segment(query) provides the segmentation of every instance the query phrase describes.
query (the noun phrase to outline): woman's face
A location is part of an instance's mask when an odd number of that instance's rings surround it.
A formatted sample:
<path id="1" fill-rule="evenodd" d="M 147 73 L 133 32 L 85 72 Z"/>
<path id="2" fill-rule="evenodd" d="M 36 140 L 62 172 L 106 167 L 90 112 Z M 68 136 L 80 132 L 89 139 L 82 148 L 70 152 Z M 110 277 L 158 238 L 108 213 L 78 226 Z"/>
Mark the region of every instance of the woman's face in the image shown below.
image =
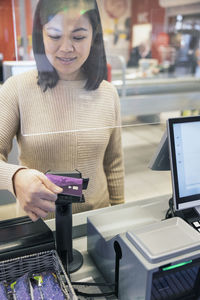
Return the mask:
<path id="1" fill-rule="evenodd" d="M 70 10 L 63 12 L 61 12 L 56 15 L 47 23 L 43 27 L 43 38 L 45 50 L 46 55 L 49 61 L 53 66 L 56 70 L 60 78 L 64 80 L 77 80 L 82 79 L 81 67 L 87 59 L 89 55 L 92 42 L 92 27 L 89 20 L 86 16 L 82 15 L 76 10 Z"/>

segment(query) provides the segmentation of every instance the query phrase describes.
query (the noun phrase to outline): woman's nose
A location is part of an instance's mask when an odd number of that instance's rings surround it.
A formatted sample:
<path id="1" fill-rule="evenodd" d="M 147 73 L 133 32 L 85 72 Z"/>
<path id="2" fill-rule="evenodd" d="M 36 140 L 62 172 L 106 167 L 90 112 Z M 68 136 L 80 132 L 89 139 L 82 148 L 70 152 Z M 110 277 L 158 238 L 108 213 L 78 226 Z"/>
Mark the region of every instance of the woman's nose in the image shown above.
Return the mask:
<path id="1" fill-rule="evenodd" d="M 60 50 L 66 52 L 70 52 L 74 51 L 73 41 L 72 43 L 71 39 L 67 38 L 63 38 L 62 42 L 60 46 Z"/>

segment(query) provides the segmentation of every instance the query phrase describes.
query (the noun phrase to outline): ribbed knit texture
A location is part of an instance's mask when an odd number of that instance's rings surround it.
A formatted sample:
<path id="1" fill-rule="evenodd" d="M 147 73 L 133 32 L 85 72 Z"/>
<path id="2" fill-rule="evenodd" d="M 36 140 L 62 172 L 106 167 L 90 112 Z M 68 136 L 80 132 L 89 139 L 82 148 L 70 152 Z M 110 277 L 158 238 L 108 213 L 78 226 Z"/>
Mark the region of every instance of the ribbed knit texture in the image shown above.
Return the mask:
<path id="1" fill-rule="evenodd" d="M 37 83 L 37 72 L 34 70 L 9 78 L 0 89 L 0 189 L 7 189 L 13 193 L 12 177 L 16 171 L 23 166 L 45 172 L 49 170 L 67 172 L 77 169 L 81 172 L 83 177 L 89 177 L 90 181 L 87 189 L 84 193 L 86 201 L 84 204 L 73 204 L 73 213 L 94 209 L 124 202 L 124 176 L 123 159 L 121 143 L 120 112 L 119 98 L 115 88 L 109 83 L 104 80 L 96 91 L 88 91 L 84 90 L 85 81 L 66 81 L 60 80 L 55 88 L 49 89 L 44 93 Z M 16 135 L 19 146 L 19 165 L 7 164 L 7 157 L 12 147 L 12 139 Z"/>

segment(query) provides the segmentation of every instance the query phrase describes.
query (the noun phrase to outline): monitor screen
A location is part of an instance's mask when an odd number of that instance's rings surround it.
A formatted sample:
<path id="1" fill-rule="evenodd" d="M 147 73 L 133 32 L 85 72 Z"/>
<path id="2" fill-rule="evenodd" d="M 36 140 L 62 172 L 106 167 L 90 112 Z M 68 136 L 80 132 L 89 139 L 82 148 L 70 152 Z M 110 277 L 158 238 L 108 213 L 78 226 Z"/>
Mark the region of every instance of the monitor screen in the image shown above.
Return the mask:
<path id="1" fill-rule="evenodd" d="M 3 79 L 4 81 L 11 76 L 23 73 L 24 72 L 34 69 L 36 69 L 36 65 L 35 61 L 4 61 L 3 64 Z"/>
<path id="2" fill-rule="evenodd" d="M 182 117 L 169 119 L 167 122 L 168 124 L 168 131 L 169 151 L 171 171 L 172 178 L 174 206 L 175 210 L 180 210 L 198 206 L 200 205 L 200 116 L 193 116 L 191 117 Z"/>

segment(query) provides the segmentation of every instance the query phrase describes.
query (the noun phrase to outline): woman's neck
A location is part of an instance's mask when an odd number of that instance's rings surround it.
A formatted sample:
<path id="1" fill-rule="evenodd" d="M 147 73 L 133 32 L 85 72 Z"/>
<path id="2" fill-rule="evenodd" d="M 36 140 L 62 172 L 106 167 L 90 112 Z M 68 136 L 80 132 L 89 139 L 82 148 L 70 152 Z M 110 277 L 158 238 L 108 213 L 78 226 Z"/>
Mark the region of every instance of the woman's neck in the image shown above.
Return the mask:
<path id="1" fill-rule="evenodd" d="M 86 78 L 86 77 L 85 73 L 81 70 L 77 71 L 73 73 L 69 74 L 64 74 L 58 73 L 60 80 L 71 81 L 76 81 L 85 80 Z"/>

